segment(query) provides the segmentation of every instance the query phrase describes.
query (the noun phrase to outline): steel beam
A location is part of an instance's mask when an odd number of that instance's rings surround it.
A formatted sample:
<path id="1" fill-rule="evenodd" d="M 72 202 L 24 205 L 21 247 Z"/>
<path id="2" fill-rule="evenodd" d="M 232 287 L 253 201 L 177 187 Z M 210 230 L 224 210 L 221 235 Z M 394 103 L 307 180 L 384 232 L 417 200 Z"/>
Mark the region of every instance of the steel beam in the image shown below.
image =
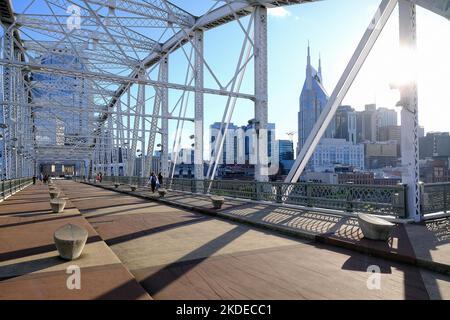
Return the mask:
<path id="1" fill-rule="evenodd" d="M 254 31 L 254 58 L 255 104 L 255 125 L 257 144 L 257 153 L 255 171 L 255 179 L 258 181 L 268 181 L 268 143 L 267 139 L 268 107 L 268 88 L 267 49 L 267 7 L 259 6 L 255 8 Z"/>
<path id="2" fill-rule="evenodd" d="M 401 113 L 401 144 L 402 166 L 403 170 L 402 175 L 402 183 L 406 184 L 407 188 L 407 201 L 406 205 L 408 217 L 413 219 L 417 222 L 421 220 L 420 194 L 419 177 L 419 139 L 418 132 L 419 128 L 418 117 L 418 99 L 416 73 L 417 73 L 415 61 L 411 61 L 407 67 L 411 74 L 412 79 L 405 79 L 409 82 L 399 86 L 401 97 L 399 104 L 403 107 Z M 416 6 L 410 2 L 405 0 L 399 0 L 399 28 L 400 50 L 403 54 L 415 57 L 417 44 L 416 35 Z M 410 57 L 402 57 L 407 60 Z"/>
<path id="3" fill-rule="evenodd" d="M 128 162 L 127 174 L 129 177 L 134 176 L 135 162 L 137 147 L 139 136 L 139 130 L 141 123 L 141 116 L 143 112 L 145 101 L 145 84 L 139 84 L 138 89 L 138 95 L 136 105 L 136 113 L 134 117 L 134 120 L 131 146 Z M 144 77 L 143 72 L 140 77 Z"/>
<path id="4" fill-rule="evenodd" d="M 161 173 L 164 178 L 169 178 L 169 159 L 168 154 L 169 142 L 168 138 L 169 132 L 168 118 L 169 114 L 169 110 L 168 103 L 169 105 L 168 87 L 164 88 L 161 88 L 161 112 L 162 116 L 161 123 L 161 129 L 162 133 L 161 142 Z M 168 55 L 160 62 L 161 74 L 161 78 L 162 82 L 168 82 L 169 72 L 169 57 Z"/>
<path id="5" fill-rule="evenodd" d="M 204 95 L 201 91 L 204 86 L 204 71 L 203 54 L 204 50 L 203 39 L 204 39 L 202 30 L 196 30 L 194 36 L 194 46 L 196 47 L 195 56 L 195 85 L 196 89 L 195 96 L 195 131 L 194 136 L 195 140 L 194 149 L 194 173 L 195 179 L 204 179 L 203 159 L 204 145 Z"/>

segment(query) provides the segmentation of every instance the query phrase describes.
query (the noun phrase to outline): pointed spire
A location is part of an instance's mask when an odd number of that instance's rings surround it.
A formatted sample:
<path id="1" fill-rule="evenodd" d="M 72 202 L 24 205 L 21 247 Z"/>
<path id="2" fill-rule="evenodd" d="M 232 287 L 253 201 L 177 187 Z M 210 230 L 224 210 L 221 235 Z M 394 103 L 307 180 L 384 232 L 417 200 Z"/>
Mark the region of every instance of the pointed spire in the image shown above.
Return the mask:
<path id="1" fill-rule="evenodd" d="M 321 80 L 322 83 L 322 71 L 321 60 L 321 56 L 319 52 L 319 63 L 318 70 L 318 74 Z"/>
<path id="2" fill-rule="evenodd" d="M 311 89 L 312 87 L 312 68 L 311 64 L 310 47 L 310 43 L 308 39 L 307 55 L 307 59 L 306 76 L 306 84 L 308 89 Z"/>
<path id="3" fill-rule="evenodd" d="M 311 66 L 311 62 L 310 51 L 310 43 L 308 39 L 307 55 L 307 65 L 308 67 Z"/>

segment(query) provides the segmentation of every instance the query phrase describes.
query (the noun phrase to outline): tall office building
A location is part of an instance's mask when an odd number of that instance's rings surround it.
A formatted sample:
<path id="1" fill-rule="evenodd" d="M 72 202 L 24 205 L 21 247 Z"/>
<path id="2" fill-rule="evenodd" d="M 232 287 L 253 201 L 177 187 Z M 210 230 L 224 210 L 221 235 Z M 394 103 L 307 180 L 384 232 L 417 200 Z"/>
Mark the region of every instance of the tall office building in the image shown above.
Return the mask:
<path id="1" fill-rule="evenodd" d="M 334 117 L 335 128 L 334 137 L 338 139 L 343 139 L 354 144 L 356 143 L 357 126 L 356 125 L 357 121 L 356 120 L 356 113 L 354 109 L 350 106 L 339 106 Z"/>
<path id="2" fill-rule="evenodd" d="M 38 73 L 33 73 L 32 78 L 33 87 L 32 91 L 33 101 L 37 106 L 33 107 L 36 142 L 38 146 L 53 145 L 73 145 L 79 143 L 86 143 L 89 132 L 88 122 L 89 113 L 80 111 L 89 105 L 89 93 L 87 81 L 82 78 L 78 78 L 74 76 L 67 76 Z M 40 57 L 41 65 L 61 66 L 77 70 L 83 70 L 84 66 L 80 59 L 73 54 L 70 49 L 59 48 L 61 49 L 54 49 L 53 52 Z M 58 111 L 54 113 L 54 108 Z"/>
<path id="3" fill-rule="evenodd" d="M 294 155 L 293 142 L 289 140 L 278 140 L 279 153 L 279 157 L 280 161 L 283 160 L 294 160 Z"/>
<path id="4" fill-rule="evenodd" d="M 426 136 L 419 138 L 419 148 L 420 158 L 422 159 L 436 157 L 450 157 L 450 136 L 449 132 L 428 132 Z"/>
<path id="5" fill-rule="evenodd" d="M 237 126 L 232 123 L 229 123 L 222 150 L 222 154 L 218 161 L 219 164 L 256 164 L 256 146 L 255 141 L 257 137 L 257 133 L 253 125 L 241 126 Z M 267 153 L 270 163 L 278 156 L 278 150 L 275 150 L 275 123 L 267 123 L 267 144 L 268 148 Z M 213 156 L 217 141 L 220 131 L 221 123 L 217 122 L 210 126 L 210 155 Z"/>
<path id="6" fill-rule="evenodd" d="M 321 62 L 319 58 L 319 64 L 318 71 L 315 70 L 311 64 L 310 48 L 308 44 L 307 58 L 306 77 L 302 90 L 299 101 L 298 126 L 298 141 L 297 152 L 299 152 L 304 145 L 313 127 L 327 103 L 329 97 L 323 85 L 323 79 L 322 77 Z M 327 129 L 323 137 L 325 138 L 329 138 L 333 137 L 334 123 L 331 123 Z"/>
<path id="7" fill-rule="evenodd" d="M 357 143 L 367 141 L 375 142 L 377 139 L 377 113 L 375 104 L 370 104 L 365 106 L 365 110 L 357 113 Z"/>
<path id="8" fill-rule="evenodd" d="M 319 172 L 329 170 L 333 171 L 336 165 L 344 165 L 351 166 L 357 169 L 364 170 L 364 145 L 360 144 L 354 144 L 343 139 L 335 139 L 325 138 L 320 141 L 307 166 L 308 170 Z"/>
<path id="9" fill-rule="evenodd" d="M 399 146 L 401 143 L 401 126 L 393 125 L 389 125 L 391 126 L 386 126 L 378 128 L 378 141 L 396 141 Z"/>
<path id="10" fill-rule="evenodd" d="M 391 126 L 396 126 L 397 124 L 397 112 L 393 109 L 383 108 L 383 107 L 377 109 L 377 128 L 381 128 Z"/>
<path id="11" fill-rule="evenodd" d="M 382 136 L 386 134 L 386 129 L 381 129 L 388 127 L 393 127 L 397 126 L 398 118 L 397 112 L 395 110 L 386 108 L 378 108 L 377 110 L 376 104 L 367 104 L 364 111 L 357 112 L 357 142 L 375 142 L 381 139 L 385 140 L 385 138 L 380 138 L 380 133 Z"/>

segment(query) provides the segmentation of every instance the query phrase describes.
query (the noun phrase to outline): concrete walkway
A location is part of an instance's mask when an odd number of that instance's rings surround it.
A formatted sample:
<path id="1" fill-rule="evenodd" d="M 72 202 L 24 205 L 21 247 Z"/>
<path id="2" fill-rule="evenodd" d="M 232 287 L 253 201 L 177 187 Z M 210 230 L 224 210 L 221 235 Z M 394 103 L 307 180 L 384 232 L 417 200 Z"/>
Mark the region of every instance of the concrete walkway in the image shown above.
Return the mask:
<path id="1" fill-rule="evenodd" d="M 92 227 L 69 200 L 64 213 L 56 214 L 51 213 L 50 200 L 47 186 L 41 184 L 31 186 L 16 194 L 0 204 L 0 299 L 16 300 L 41 299 L 68 299 L 72 300 L 85 299 L 151 299 L 135 279 Z M 60 259 L 53 242 L 53 232 L 65 223 L 70 223 L 82 226 L 88 230 L 89 236 L 88 241 L 82 255 L 79 259 L 70 262 Z M 81 290 L 69 290 L 66 283 L 69 276 L 66 269 L 72 265 L 80 266 L 81 275 Z"/>
<path id="2" fill-rule="evenodd" d="M 325 214 L 313 209 L 304 209 L 287 206 L 259 203 L 235 199 L 226 199 L 224 206 L 219 210 L 214 210 L 208 196 L 177 191 L 169 191 L 165 198 L 160 198 L 157 193 L 153 194 L 145 187 L 132 193 L 127 185 L 123 185 L 116 189 L 112 184 L 103 183 L 99 186 L 107 189 L 154 200 L 165 204 L 174 205 L 181 208 L 228 219 L 242 223 L 279 232 L 288 235 L 345 248 L 379 257 L 420 266 L 435 271 L 450 274 L 450 218 L 445 218 L 429 221 L 419 224 L 398 224 L 393 231 L 391 239 L 387 243 L 364 239 L 356 218 L 337 214 L 330 210 Z"/>
<path id="3" fill-rule="evenodd" d="M 141 194 L 128 195 L 114 191 L 63 180 L 61 185 L 65 193 L 119 258 L 154 299 L 429 299 L 450 299 L 450 276 L 422 269 L 412 265 L 389 260 L 309 240 L 290 237 L 268 229 L 264 230 L 238 222 L 198 213 L 180 207 L 180 203 L 185 203 L 187 207 L 197 206 L 201 202 L 182 194 L 173 194 L 164 201 L 173 201 L 171 197 L 178 197 L 176 206 L 150 200 Z M 250 216 L 257 214 L 265 208 L 249 207 L 237 201 L 219 212 L 224 215 L 231 210 L 235 215 Z M 371 290 L 367 286 L 369 266 L 379 266 L 381 274 L 380 288 Z M 328 224 L 337 223 L 330 220 L 316 223 L 316 227 L 306 222 L 293 224 L 307 226 L 312 230 L 331 230 Z M 283 221 L 282 216 L 286 211 L 270 215 L 276 221 Z M 357 225 L 353 227 L 357 236 Z"/>

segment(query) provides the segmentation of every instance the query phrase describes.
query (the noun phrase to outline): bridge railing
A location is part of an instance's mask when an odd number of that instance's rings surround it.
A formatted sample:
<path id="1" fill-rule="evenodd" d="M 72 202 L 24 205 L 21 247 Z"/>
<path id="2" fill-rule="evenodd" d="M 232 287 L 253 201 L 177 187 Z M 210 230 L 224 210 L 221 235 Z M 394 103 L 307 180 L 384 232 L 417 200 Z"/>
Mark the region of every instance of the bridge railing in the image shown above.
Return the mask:
<path id="1" fill-rule="evenodd" d="M 4 199 L 20 190 L 21 190 L 28 185 L 32 183 L 32 178 L 20 178 L 18 179 L 2 180 L 0 190 L 1 194 L 0 195 L 0 199 L 4 200 Z"/>
<path id="2" fill-rule="evenodd" d="M 446 182 L 444 183 L 435 183 L 423 184 L 421 192 L 422 197 L 421 202 L 421 208 L 422 214 L 426 214 L 440 212 L 445 212 L 450 211 L 450 182 Z"/>
<path id="3" fill-rule="evenodd" d="M 166 187 L 170 189 L 195 193 L 210 194 L 260 201 L 264 201 L 314 207 L 342 210 L 350 212 L 364 212 L 385 215 L 390 215 L 402 218 L 406 217 L 405 205 L 406 189 L 405 185 L 385 186 L 342 184 L 302 183 L 264 182 L 229 180 L 205 180 L 183 179 L 168 179 Z"/>
<path id="4" fill-rule="evenodd" d="M 345 184 L 302 183 L 264 182 L 233 180 L 201 180 L 177 178 L 167 179 L 162 182 L 166 189 L 194 193 L 218 195 L 258 201 L 264 201 L 312 207 L 342 210 L 349 212 L 362 212 L 393 216 L 400 218 L 406 217 L 406 208 L 405 204 L 406 194 L 406 187 L 402 184 L 391 186 Z M 133 184 L 139 187 L 148 186 L 149 178 L 113 176 L 103 178 L 103 182 L 123 184 Z"/>

